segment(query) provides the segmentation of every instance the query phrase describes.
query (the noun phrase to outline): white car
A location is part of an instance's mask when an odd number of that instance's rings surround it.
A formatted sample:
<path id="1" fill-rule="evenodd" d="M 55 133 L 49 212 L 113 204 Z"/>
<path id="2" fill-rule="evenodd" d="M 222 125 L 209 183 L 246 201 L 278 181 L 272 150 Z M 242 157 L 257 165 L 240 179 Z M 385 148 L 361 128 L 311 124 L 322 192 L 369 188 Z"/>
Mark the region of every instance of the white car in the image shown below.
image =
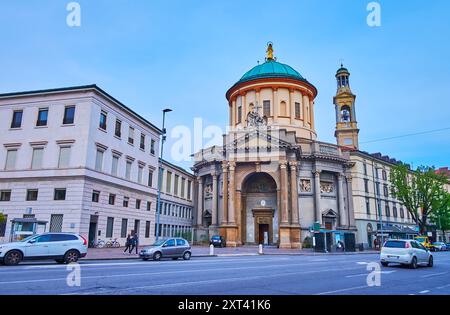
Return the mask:
<path id="1" fill-rule="evenodd" d="M 428 250 L 420 243 L 414 240 L 389 240 L 385 242 L 382 248 L 380 257 L 381 263 L 385 267 L 389 265 L 389 263 L 394 263 L 408 265 L 415 270 L 419 264 L 425 264 L 429 267 L 433 267 L 433 257 L 429 250 Z"/>
<path id="2" fill-rule="evenodd" d="M 44 260 L 53 259 L 60 263 L 68 263 L 77 262 L 80 257 L 85 257 L 87 253 L 87 242 L 85 238 L 79 235 L 71 233 L 43 233 L 45 234 L 31 236 L 21 241 L 12 243 L 0 244 L 0 263 L 7 265 L 17 265 L 23 260 Z"/>

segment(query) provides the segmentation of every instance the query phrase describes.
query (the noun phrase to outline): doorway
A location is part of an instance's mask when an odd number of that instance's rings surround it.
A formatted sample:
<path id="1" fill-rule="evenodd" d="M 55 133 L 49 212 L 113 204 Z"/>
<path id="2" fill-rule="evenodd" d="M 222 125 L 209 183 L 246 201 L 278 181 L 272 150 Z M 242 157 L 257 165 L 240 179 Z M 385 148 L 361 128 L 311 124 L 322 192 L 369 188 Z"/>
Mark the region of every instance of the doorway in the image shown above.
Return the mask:
<path id="1" fill-rule="evenodd" d="M 259 224 L 259 235 L 258 244 L 269 245 L 269 234 L 270 230 L 268 229 L 270 228 L 269 224 Z"/>
<path id="2" fill-rule="evenodd" d="M 97 233 L 98 217 L 99 216 L 95 216 L 91 215 L 90 220 L 88 238 L 88 244 L 90 248 L 96 247 L 95 246 Z"/>

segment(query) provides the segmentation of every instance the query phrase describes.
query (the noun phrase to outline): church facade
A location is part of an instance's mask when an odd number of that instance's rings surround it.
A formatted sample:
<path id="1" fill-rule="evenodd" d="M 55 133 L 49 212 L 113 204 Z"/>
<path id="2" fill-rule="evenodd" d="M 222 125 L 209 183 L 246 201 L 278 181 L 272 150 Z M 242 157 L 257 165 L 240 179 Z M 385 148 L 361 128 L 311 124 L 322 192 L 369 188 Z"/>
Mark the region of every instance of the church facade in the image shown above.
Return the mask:
<path id="1" fill-rule="evenodd" d="M 204 149 L 196 153 L 193 169 L 196 177 L 196 214 L 194 222 L 198 239 L 206 239 L 213 235 L 220 234 L 226 239 L 228 246 L 239 246 L 247 244 L 258 244 L 273 245 L 282 248 L 301 248 L 304 241 L 311 236 L 313 226 L 324 232 L 340 236 L 356 233 L 352 193 L 352 163 L 349 152 L 337 145 L 318 141 L 314 118 L 314 101 L 318 90 L 298 72 L 288 65 L 280 63 L 274 58 L 272 44 L 269 44 L 265 62 L 254 67 L 226 92 L 229 108 L 229 119 L 230 131 L 224 136 L 223 145 Z M 357 128 L 348 128 L 344 131 L 346 144 L 356 134 L 357 142 Z M 345 90 L 345 72 L 337 73 L 338 88 Z M 339 108 L 336 115 L 350 115 L 351 107 Z M 341 94 L 344 103 L 352 96 Z"/>

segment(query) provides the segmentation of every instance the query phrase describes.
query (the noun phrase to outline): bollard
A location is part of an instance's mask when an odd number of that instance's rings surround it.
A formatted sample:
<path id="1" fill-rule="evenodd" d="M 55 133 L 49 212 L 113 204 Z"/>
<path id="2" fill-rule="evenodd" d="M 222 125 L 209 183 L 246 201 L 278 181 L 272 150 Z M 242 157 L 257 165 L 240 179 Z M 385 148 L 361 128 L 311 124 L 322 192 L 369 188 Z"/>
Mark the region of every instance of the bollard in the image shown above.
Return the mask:
<path id="1" fill-rule="evenodd" d="M 259 245 L 259 249 L 258 253 L 259 255 L 263 255 L 263 245 L 261 244 Z"/>
<path id="2" fill-rule="evenodd" d="M 214 256 L 214 245 L 211 244 L 210 246 L 210 250 L 209 254 L 210 256 Z"/>

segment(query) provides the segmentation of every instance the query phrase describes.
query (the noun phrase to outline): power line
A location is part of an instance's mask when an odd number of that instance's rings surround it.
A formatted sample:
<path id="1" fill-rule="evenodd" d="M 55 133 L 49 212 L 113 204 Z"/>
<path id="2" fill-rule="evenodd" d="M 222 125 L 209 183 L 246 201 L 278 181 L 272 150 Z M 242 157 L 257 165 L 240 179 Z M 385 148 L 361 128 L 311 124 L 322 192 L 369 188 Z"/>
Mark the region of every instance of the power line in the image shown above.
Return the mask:
<path id="1" fill-rule="evenodd" d="M 397 136 L 384 138 L 378 139 L 362 142 L 360 143 L 363 144 L 379 142 L 396 139 L 402 138 L 415 136 L 433 133 L 443 131 L 450 130 L 450 126 L 445 128 L 438 129 L 426 131 L 415 133 L 408 134 Z"/>

